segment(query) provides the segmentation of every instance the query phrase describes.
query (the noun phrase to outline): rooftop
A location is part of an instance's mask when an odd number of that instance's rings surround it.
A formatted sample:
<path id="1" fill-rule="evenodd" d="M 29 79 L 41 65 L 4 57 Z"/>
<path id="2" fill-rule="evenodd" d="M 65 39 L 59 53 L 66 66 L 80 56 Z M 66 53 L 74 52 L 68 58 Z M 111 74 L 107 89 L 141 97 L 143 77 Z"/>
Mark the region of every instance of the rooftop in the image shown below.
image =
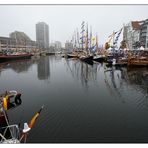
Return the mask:
<path id="1" fill-rule="evenodd" d="M 134 30 L 139 30 L 140 29 L 140 25 L 141 21 L 132 21 L 131 23 Z"/>

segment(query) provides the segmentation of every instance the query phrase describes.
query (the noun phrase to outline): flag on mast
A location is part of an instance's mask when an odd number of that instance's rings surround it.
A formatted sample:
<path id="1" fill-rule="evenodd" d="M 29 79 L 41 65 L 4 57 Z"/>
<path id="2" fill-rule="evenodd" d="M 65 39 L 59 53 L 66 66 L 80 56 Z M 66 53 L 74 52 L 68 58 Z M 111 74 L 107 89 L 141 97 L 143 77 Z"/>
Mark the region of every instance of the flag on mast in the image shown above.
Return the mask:
<path id="1" fill-rule="evenodd" d="M 117 35 L 115 40 L 113 44 L 116 45 L 118 40 L 123 28 L 122 27 Z"/>
<path id="2" fill-rule="evenodd" d="M 30 121 L 28 125 L 30 129 L 31 127 L 32 129 L 32 127 L 34 124 L 36 120 L 39 116 L 41 112 L 44 107 L 43 105 L 40 110 L 36 113 Z"/>

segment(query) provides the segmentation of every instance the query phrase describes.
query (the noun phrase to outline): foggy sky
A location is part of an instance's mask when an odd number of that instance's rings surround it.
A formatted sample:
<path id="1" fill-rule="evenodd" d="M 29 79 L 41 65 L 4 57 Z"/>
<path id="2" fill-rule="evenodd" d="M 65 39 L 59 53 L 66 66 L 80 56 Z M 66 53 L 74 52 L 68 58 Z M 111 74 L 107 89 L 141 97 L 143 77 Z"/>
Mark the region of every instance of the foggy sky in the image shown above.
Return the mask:
<path id="1" fill-rule="evenodd" d="M 123 25 L 123 23 L 127 24 L 130 21 L 135 20 L 133 21 L 147 19 L 148 17 L 148 5 L 0 5 L 0 36 L 4 36 L 8 37 L 10 33 L 16 30 L 19 31 L 25 32 L 32 40 L 36 40 L 35 28 L 35 24 L 41 21 L 45 22 L 49 25 L 50 35 L 50 42 L 55 41 L 60 41 L 64 44 L 66 40 L 71 40 L 72 36 L 77 27 L 80 30 L 82 20 L 86 22 L 92 26 L 92 30 L 94 35 L 98 34 L 98 39 L 100 44 L 104 44 L 108 37 L 112 32 L 120 29 Z"/>

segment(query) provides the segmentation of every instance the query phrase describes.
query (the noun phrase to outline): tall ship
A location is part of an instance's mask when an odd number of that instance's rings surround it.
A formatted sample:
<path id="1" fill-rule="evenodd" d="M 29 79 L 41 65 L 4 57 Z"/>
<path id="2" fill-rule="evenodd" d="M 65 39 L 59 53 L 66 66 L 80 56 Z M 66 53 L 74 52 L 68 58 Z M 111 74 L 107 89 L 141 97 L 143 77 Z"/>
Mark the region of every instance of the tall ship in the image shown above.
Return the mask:
<path id="1" fill-rule="evenodd" d="M 81 29 L 82 29 L 81 35 L 82 34 L 81 40 L 82 48 L 82 53 L 80 57 L 79 57 L 81 61 L 83 61 L 89 64 L 93 64 L 93 55 L 91 53 L 88 45 L 89 41 L 88 34 L 88 24 L 86 30 L 86 35 L 83 33 L 85 33 L 84 24 L 85 23 L 83 20 L 82 25 Z M 85 44 L 85 48 L 84 46 Z"/>

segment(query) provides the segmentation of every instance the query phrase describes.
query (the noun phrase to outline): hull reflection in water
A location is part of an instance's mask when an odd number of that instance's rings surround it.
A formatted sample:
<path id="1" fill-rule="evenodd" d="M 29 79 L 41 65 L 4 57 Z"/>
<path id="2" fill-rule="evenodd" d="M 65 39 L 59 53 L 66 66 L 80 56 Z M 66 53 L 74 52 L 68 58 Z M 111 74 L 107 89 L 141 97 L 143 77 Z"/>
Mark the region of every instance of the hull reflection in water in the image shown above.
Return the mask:
<path id="1" fill-rule="evenodd" d="M 31 118 L 30 113 L 37 109 L 42 104 L 46 105 L 44 112 L 40 115 L 40 119 L 34 126 L 29 135 L 27 143 L 65 143 L 70 142 L 74 143 L 85 142 L 94 142 L 99 143 L 114 142 L 148 142 L 148 90 L 148 69 L 141 69 L 113 68 L 115 67 L 106 68 L 104 64 L 94 63 L 90 65 L 79 60 L 69 59 L 64 59 L 59 56 L 49 56 L 26 62 L 29 68 L 26 68 L 25 73 L 20 73 L 18 78 L 18 71 L 14 71 L 12 67 L 17 67 L 17 64 L 9 67 L 5 66 L 1 67 L 0 83 L 0 87 L 4 89 L 16 88 L 16 89 L 21 91 L 25 97 L 22 105 L 11 112 L 8 112 L 11 122 L 19 121 L 23 113 L 24 118 L 20 120 L 22 124 Z M 15 116 L 16 112 L 18 116 Z M 23 72 L 23 65 L 22 70 Z M 14 82 L 16 83 L 9 83 Z"/>

